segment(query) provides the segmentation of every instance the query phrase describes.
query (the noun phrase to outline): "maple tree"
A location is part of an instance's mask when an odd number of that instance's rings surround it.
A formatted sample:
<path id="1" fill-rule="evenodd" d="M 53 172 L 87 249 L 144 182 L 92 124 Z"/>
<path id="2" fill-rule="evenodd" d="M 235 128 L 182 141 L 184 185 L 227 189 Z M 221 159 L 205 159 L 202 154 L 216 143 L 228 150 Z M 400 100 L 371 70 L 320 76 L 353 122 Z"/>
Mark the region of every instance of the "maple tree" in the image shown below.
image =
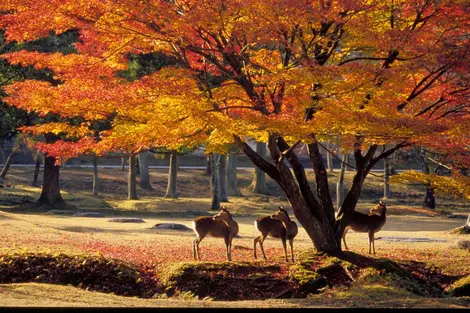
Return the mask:
<path id="1" fill-rule="evenodd" d="M 0 9 L 9 13 L 1 18 L 0 26 L 5 27 L 8 40 L 23 41 L 45 36 L 51 29 L 58 33 L 71 29 L 79 29 L 78 54 L 63 55 L 48 53 L 19 52 L 4 56 L 11 63 L 51 69 L 61 84 L 32 81 L 16 83 L 7 89 L 9 105 L 43 113 L 55 112 L 67 117 L 81 116 L 87 121 L 100 120 L 115 114 L 111 130 L 101 133 L 99 142 L 88 136 L 88 125 L 44 125 L 34 131 L 41 132 L 59 129 L 81 139 L 72 144 L 60 141 L 41 148 L 64 158 L 90 151 L 97 153 L 120 150 L 136 153 L 149 147 L 162 146 L 172 149 L 207 142 L 207 152 L 221 152 L 226 145 L 235 142 L 254 164 L 279 184 L 292 206 L 295 215 L 319 251 L 340 252 L 340 235 L 359 198 L 364 181 L 375 164 L 399 150 L 413 144 L 444 152 L 448 159 L 462 168 L 468 168 L 470 137 L 469 102 L 469 3 L 463 0 L 415 0 L 411 1 L 323 0 L 300 1 L 286 0 L 186 0 L 181 1 L 139 0 L 7 0 L 0 4 Z M 353 151 L 355 176 L 335 220 L 327 173 L 320 151 L 320 141 L 335 144 L 345 152 Z M 163 52 L 177 59 L 178 63 L 130 82 L 115 74 L 127 68 L 130 54 Z M 316 190 L 310 189 L 306 172 L 293 149 L 301 142 L 306 144 L 314 173 Z M 266 161 L 246 143 L 246 137 L 267 144 L 271 162 Z"/>

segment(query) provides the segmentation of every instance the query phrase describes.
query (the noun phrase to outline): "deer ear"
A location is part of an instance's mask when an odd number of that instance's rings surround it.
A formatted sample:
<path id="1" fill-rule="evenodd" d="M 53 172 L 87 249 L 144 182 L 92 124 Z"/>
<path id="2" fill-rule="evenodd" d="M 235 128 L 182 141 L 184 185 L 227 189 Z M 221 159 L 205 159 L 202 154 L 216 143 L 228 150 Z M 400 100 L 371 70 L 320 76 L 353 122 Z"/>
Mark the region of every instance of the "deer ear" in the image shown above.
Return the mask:
<path id="1" fill-rule="evenodd" d="M 224 206 L 222 206 L 221 210 L 222 208 L 222 211 L 227 211 L 226 207 Z"/>
<path id="2" fill-rule="evenodd" d="M 279 209 L 280 211 L 284 211 L 284 208 L 281 206 L 279 206 Z"/>

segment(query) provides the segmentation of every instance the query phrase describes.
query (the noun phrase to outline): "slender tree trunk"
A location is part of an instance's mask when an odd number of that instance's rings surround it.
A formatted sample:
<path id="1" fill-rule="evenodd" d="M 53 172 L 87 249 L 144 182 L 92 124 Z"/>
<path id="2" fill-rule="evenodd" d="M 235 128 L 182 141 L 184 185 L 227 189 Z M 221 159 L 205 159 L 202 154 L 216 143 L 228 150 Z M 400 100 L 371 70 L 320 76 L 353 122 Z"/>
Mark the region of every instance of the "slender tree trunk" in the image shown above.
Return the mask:
<path id="1" fill-rule="evenodd" d="M 331 153 L 329 151 L 325 150 L 326 154 L 327 164 L 328 172 L 329 172 L 333 173 L 334 171 L 333 166 L 333 162 Z M 326 144 L 327 148 L 331 151 L 331 150 L 333 146 L 329 144 Z"/>
<path id="2" fill-rule="evenodd" d="M 262 171 L 259 167 L 255 166 L 255 171 L 254 175 L 253 180 L 249 188 L 255 193 L 268 195 L 269 193 L 266 183 L 265 172 Z M 266 144 L 261 142 L 256 142 L 256 152 L 263 158 L 265 157 L 266 153 Z"/>
<path id="3" fill-rule="evenodd" d="M 425 195 L 423 203 L 423 206 L 430 209 L 435 209 L 436 205 L 436 201 L 435 197 L 434 188 L 431 187 L 430 184 L 425 185 L 426 188 Z M 422 165 L 422 169 L 424 174 L 430 174 L 429 163 L 427 160 L 426 153 L 425 151 L 419 151 L 420 158 Z"/>
<path id="4" fill-rule="evenodd" d="M 238 186 L 237 175 L 237 162 L 236 155 L 232 154 L 228 154 L 227 179 L 227 186 L 228 196 L 240 196 L 242 195 L 240 190 Z"/>
<path id="5" fill-rule="evenodd" d="M 390 199 L 391 197 L 390 186 L 389 182 L 390 174 L 390 163 L 389 158 L 384 158 L 384 194 L 383 198 L 386 199 Z"/>
<path id="6" fill-rule="evenodd" d="M 347 154 L 343 154 L 341 158 L 341 164 L 339 178 L 337 184 L 337 197 L 336 202 L 337 206 L 337 210 L 338 212 L 342 204 L 344 197 L 344 179 L 346 167 Z"/>
<path id="7" fill-rule="evenodd" d="M 206 156 L 206 169 L 204 175 L 207 176 L 211 176 L 211 165 L 212 154 L 210 154 Z"/>
<path id="8" fill-rule="evenodd" d="M 62 206 L 65 202 L 62 197 L 60 191 L 60 166 L 56 164 L 56 158 L 46 154 L 45 156 L 44 173 L 42 191 L 39 199 L 38 204 L 42 205 L 44 204 L 50 206 Z M 60 137 L 53 134 L 49 133 L 45 135 L 45 139 L 46 143 L 52 143 L 60 139 Z"/>
<path id="9" fill-rule="evenodd" d="M 140 187 L 143 189 L 147 190 L 151 190 L 152 188 L 150 184 L 149 171 L 149 160 L 150 156 L 151 156 L 149 151 L 144 151 L 146 152 L 141 152 L 138 157 L 139 158 L 140 174 Z"/>
<path id="10" fill-rule="evenodd" d="M 218 172 L 218 166 L 220 155 L 216 154 L 213 154 L 211 160 L 211 178 L 210 182 L 212 193 L 211 210 L 220 210 L 220 182 L 219 178 L 220 176 Z"/>
<path id="11" fill-rule="evenodd" d="M 4 164 L 5 160 L 5 153 L 3 149 L 4 148 L 0 146 L 0 164 Z M 3 145 L 3 140 L 0 144 L 1 145 Z"/>
<path id="12" fill-rule="evenodd" d="M 121 170 L 124 171 L 125 171 L 125 158 L 123 157 L 121 157 Z"/>
<path id="13" fill-rule="evenodd" d="M 136 168 L 135 155 L 130 155 L 128 160 L 129 160 L 128 184 L 128 196 L 127 200 L 138 200 L 136 184 Z"/>
<path id="14" fill-rule="evenodd" d="M 36 157 L 36 160 L 34 174 L 32 185 L 32 186 L 37 187 L 38 185 L 38 178 L 40 170 L 41 162 L 41 155 L 38 150 Z"/>
<path id="15" fill-rule="evenodd" d="M 166 198 L 170 198 L 177 199 L 177 182 L 178 160 L 178 156 L 176 152 L 177 151 L 171 151 L 170 163 L 169 170 L 168 181 L 166 193 L 164 197 Z"/>
<path id="16" fill-rule="evenodd" d="M 218 175 L 219 173 L 220 195 L 220 202 L 229 202 L 228 198 L 227 189 L 226 169 L 227 161 L 227 155 L 220 155 L 219 160 L 219 164 L 218 169 L 219 167 Z"/>
<path id="17" fill-rule="evenodd" d="M 94 156 L 92 161 L 93 165 L 93 186 L 92 193 L 95 197 L 96 196 L 99 194 L 99 187 L 98 168 L 98 158 L 95 156 Z"/>
<path id="18" fill-rule="evenodd" d="M 13 150 L 8 157 L 1 172 L 0 171 L 0 176 L 2 179 L 6 177 L 7 174 L 14 157 L 18 154 L 19 151 L 18 150 L 14 148 Z"/>
<path id="19" fill-rule="evenodd" d="M 467 219 L 466 224 L 465 223 L 464 228 L 467 232 L 470 231 L 470 213 Z"/>

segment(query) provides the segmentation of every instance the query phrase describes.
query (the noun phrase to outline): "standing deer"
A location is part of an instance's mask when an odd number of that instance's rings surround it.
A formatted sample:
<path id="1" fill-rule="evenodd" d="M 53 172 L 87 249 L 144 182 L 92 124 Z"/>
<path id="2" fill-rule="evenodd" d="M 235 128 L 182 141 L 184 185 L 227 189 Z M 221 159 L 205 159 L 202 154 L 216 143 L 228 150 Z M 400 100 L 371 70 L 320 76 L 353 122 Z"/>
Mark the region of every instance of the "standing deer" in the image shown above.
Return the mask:
<path id="1" fill-rule="evenodd" d="M 381 201 L 379 201 L 379 204 L 374 207 L 370 209 L 370 214 L 368 215 L 358 212 L 354 211 L 344 230 L 342 237 L 346 250 L 348 250 L 345 238 L 349 228 L 357 232 L 367 232 L 369 237 L 369 254 L 371 254 L 371 247 L 373 248 L 373 252 L 375 255 L 375 241 L 374 234 L 380 230 L 385 225 L 386 221 L 386 205 Z"/>
<path id="2" fill-rule="evenodd" d="M 213 216 L 204 216 L 196 218 L 192 223 L 193 229 L 196 234 L 196 238 L 193 242 L 193 255 L 195 260 L 200 260 L 199 251 L 199 244 L 203 239 L 207 235 L 218 238 L 224 238 L 227 252 L 227 260 L 231 262 L 231 251 L 232 239 L 238 234 L 239 228 L 237 222 L 234 221 L 229 211 L 223 206 L 220 212 Z"/>
<path id="3" fill-rule="evenodd" d="M 293 241 L 298 233 L 298 228 L 295 222 L 291 220 L 286 212 L 283 207 L 279 207 L 279 210 L 275 214 L 257 219 L 254 223 L 255 228 L 260 232 L 260 235 L 254 239 L 254 258 L 257 258 L 256 250 L 256 246 L 258 241 L 265 260 L 267 260 L 263 247 L 263 243 L 267 236 L 269 235 L 275 238 L 280 238 L 282 242 L 285 254 L 285 259 L 287 263 L 288 261 L 286 247 L 286 241 L 288 238 L 291 249 L 291 254 L 292 260 L 294 263 L 293 245 Z"/>

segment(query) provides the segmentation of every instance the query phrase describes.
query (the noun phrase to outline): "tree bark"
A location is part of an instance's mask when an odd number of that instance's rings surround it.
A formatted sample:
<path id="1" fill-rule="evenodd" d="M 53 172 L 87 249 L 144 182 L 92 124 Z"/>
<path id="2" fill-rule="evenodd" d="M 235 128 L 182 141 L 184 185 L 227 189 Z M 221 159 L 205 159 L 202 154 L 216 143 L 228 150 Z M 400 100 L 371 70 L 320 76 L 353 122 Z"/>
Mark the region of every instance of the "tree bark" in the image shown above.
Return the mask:
<path id="1" fill-rule="evenodd" d="M 226 175 L 227 155 L 220 155 L 219 159 L 219 163 L 218 167 L 219 171 L 218 170 L 220 189 L 220 202 L 229 202 L 228 198 L 227 189 L 227 177 Z"/>
<path id="2" fill-rule="evenodd" d="M 389 158 L 384 158 L 384 194 L 383 198 L 386 199 L 390 199 L 391 197 L 390 186 L 389 182 L 390 176 L 390 162 Z"/>
<path id="3" fill-rule="evenodd" d="M 36 157 L 36 160 L 34 173 L 32 185 L 34 187 L 38 187 L 38 178 L 40 170 L 41 160 L 41 156 L 38 150 Z"/>
<path id="4" fill-rule="evenodd" d="M 259 167 L 255 166 L 255 171 L 254 175 L 253 180 L 249 188 L 250 189 L 255 193 L 267 195 L 269 194 L 266 183 L 265 172 L 262 171 Z M 263 158 L 265 157 L 266 153 L 266 144 L 261 142 L 256 142 L 256 152 Z"/>
<path id="5" fill-rule="evenodd" d="M 227 188 L 228 196 L 242 196 L 242 194 L 238 186 L 237 175 L 237 162 L 236 155 L 232 154 L 228 154 L 227 179 Z"/>
<path id="6" fill-rule="evenodd" d="M 3 180 L 5 178 L 7 174 L 10 167 L 12 161 L 16 154 L 18 154 L 19 151 L 18 150 L 14 148 L 8 157 L 0 174 L 0 176 Z"/>
<path id="7" fill-rule="evenodd" d="M 0 146 L 0 164 L 4 164 L 5 160 L 5 153 L 3 149 L 4 148 Z M 0 144 L 3 144 L 3 140 L 2 142 Z"/>
<path id="8" fill-rule="evenodd" d="M 436 205 L 436 201 L 435 197 L 434 188 L 431 187 L 430 184 L 426 184 L 425 187 L 426 188 L 425 195 L 423 203 L 423 207 L 431 209 L 435 209 Z M 419 156 L 421 161 L 423 173 L 426 174 L 430 174 L 429 163 L 426 156 L 426 152 L 421 150 L 420 152 L 419 150 Z"/>
<path id="9" fill-rule="evenodd" d="M 45 156 L 44 172 L 42 189 L 38 204 L 42 205 L 55 206 L 62 206 L 65 202 L 62 197 L 60 191 L 60 166 L 56 164 L 56 158 L 47 154 Z M 52 143 L 60 139 L 60 137 L 51 133 L 45 134 L 45 139 L 46 143 Z"/>
<path id="10" fill-rule="evenodd" d="M 177 182 L 178 160 L 178 156 L 176 152 L 177 151 L 171 151 L 168 179 L 167 189 L 164 198 L 170 198 L 177 199 Z"/>
<path id="11" fill-rule="evenodd" d="M 467 219 L 466 224 L 464 226 L 464 230 L 468 231 L 466 232 L 470 231 L 470 213 Z"/>
<path id="12" fill-rule="evenodd" d="M 92 161 L 93 165 L 93 186 L 92 193 L 95 197 L 96 196 L 99 194 L 99 187 L 98 168 L 98 158 L 95 156 L 94 156 Z"/>
<path id="13" fill-rule="evenodd" d="M 347 156 L 346 154 L 343 154 L 341 158 L 341 163 L 340 172 L 337 184 L 337 190 L 336 188 L 337 193 L 336 202 L 337 206 L 337 210 L 338 212 L 342 204 L 344 197 L 344 180 L 345 172 L 346 168 Z"/>
<path id="14" fill-rule="evenodd" d="M 136 172 L 135 155 L 130 155 L 128 159 L 129 161 L 128 182 L 128 196 L 127 200 L 138 200 L 136 184 Z"/>
<path id="15" fill-rule="evenodd" d="M 212 194 L 211 206 L 211 210 L 220 210 L 220 188 L 219 190 L 220 184 L 220 176 L 218 172 L 218 166 L 220 155 L 218 154 L 213 154 L 211 158 L 211 178 L 210 183 Z"/>
<path id="16" fill-rule="evenodd" d="M 149 160 L 150 156 L 151 156 L 149 151 L 144 151 L 146 152 L 142 152 L 138 155 L 140 170 L 140 187 L 143 189 L 147 190 L 151 190 L 152 188 L 150 184 L 149 169 Z"/>

